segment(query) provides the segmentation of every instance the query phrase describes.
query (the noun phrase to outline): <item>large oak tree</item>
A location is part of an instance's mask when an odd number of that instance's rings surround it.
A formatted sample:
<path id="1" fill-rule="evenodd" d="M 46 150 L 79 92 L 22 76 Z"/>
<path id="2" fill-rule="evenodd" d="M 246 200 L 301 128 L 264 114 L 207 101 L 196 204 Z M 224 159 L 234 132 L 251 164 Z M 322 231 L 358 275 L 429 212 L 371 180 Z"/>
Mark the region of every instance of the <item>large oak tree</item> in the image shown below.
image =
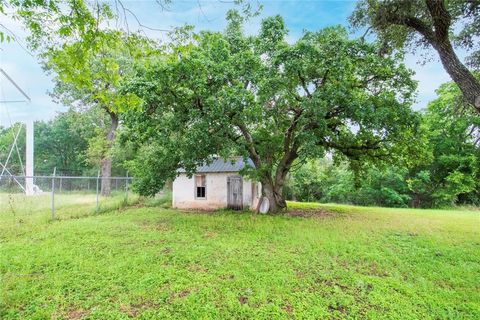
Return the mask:
<path id="1" fill-rule="evenodd" d="M 127 88 L 144 100 L 142 112 L 130 112 L 125 118 L 124 139 L 137 147 L 137 159 L 129 164 L 136 177 L 136 188 L 143 194 L 156 194 L 167 178 L 174 178 L 177 168 L 184 167 L 189 175 L 194 172 L 195 166 L 216 156 L 241 155 L 252 160 L 256 167 L 246 169 L 241 173 L 263 183 L 263 196 L 269 198 L 271 213 L 286 207 L 283 192 L 286 177 L 294 164 L 310 157 L 321 156 L 328 152 L 349 158 L 357 164 L 365 160 L 393 157 L 414 141 L 415 127 L 417 116 L 410 108 L 415 87 L 410 71 L 403 66 L 401 56 L 389 57 L 379 55 L 377 45 L 349 39 L 345 30 L 340 27 L 327 28 L 318 32 L 307 32 L 292 45 L 286 42 L 287 30 L 280 16 L 264 19 L 258 36 L 245 36 L 242 32 L 242 18 L 235 12 L 229 12 L 229 25 L 224 32 L 203 32 L 188 41 L 175 42 L 164 57 L 140 70 L 136 80 Z"/>
<path id="2" fill-rule="evenodd" d="M 463 93 L 465 101 L 480 112 L 480 81 L 476 79 L 467 66 L 477 70 L 480 66 L 480 1 L 475 0 L 360 0 L 350 19 L 354 27 L 367 27 L 373 29 L 386 47 L 397 48 L 410 47 L 414 52 L 423 47 L 431 47 L 436 51 L 444 68 Z M 468 65 L 463 64 L 454 47 L 462 49 L 469 53 Z"/>

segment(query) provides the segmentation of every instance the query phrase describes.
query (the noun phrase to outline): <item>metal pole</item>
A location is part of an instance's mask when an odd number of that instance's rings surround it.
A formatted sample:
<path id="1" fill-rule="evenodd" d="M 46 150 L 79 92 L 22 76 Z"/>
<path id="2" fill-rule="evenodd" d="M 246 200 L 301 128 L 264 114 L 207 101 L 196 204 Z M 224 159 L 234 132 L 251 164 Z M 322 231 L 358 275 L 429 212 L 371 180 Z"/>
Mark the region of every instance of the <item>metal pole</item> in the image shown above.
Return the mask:
<path id="1" fill-rule="evenodd" d="M 52 219 L 55 219 L 55 185 L 56 167 L 54 167 L 54 169 L 52 179 L 52 184 L 51 182 L 52 188 L 51 206 L 52 214 Z"/>
<path id="2" fill-rule="evenodd" d="M 96 209 L 98 212 L 99 208 L 99 183 L 100 171 L 98 171 L 96 183 Z"/>
<path id="3" fill-rule="evenodd" d="M 34 122 L 29 120 L 26 124 L 26 155 L 25 153 L 26 159 L 26 166 L 25 175 L 32 177 L 34 176 Z M 26 178 L 26 195 L 34 195 L 34 187 L 33 178 Z"/>
<path id="4" fill-rule="evenodd" d="M 125 203 L 128 204 L 128 180 L 129 182 L 128 175 L 128 170 L 126 174 L 125 190 Z"/>

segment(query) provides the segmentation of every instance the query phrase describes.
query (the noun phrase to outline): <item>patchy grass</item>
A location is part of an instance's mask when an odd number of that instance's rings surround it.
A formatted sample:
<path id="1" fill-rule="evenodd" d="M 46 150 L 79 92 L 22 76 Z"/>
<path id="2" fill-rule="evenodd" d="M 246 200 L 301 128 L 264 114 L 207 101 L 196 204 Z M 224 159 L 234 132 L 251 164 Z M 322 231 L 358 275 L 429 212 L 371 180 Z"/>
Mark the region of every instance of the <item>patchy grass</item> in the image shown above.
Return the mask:
<path id="1" fill-rule="evenodd" d="M 76 218 L 80 218 L 92 215 L 118 210 L 137 203 L 141 200 L 136 194 L 129 193 L 127 200 L 123 192 L 113 192 L 111 197 L 99 197 L 99 205 L 97 210 L 97 198 L 95 194 L 70 192 L 68 193 L 57 193 L 54 198 L 55 208 L 55 220 L 62 220 Z M 40 195 L 29 196 L 19 193 L 4 193 L 0 192 L 0 223 L 15 223 L 19 222 L 32 223 L 37 223 L 46 222 L 52 219 L 52 198 L 51 193 L 44 193 Z"/>
<path id="2" fill-rule="evenodd" d="M 291 211 L 329 212 L 329 215 L 304 217 L 252 215 L 248 213 L 220 212 L 209 214 L 186 213 L 164 208 L 138 208 L 58 221 L 35 220 L 31 223 L 11 218 L 11 214 L 0 214 L 0 319 L 160 319 L 164 318 L 191 319 L 301 318 L 402 319 L 480 319 L 480 213 L 466 210 L 415 210 L 290 203 Z"/>

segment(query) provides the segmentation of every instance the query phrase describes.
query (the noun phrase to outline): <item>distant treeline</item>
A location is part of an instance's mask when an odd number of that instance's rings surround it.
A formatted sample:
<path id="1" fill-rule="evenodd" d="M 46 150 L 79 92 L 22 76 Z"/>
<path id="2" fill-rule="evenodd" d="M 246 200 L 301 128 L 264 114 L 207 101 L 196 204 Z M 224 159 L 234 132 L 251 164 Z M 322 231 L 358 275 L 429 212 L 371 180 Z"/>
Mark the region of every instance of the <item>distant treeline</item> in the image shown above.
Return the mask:
<path id="1" fill-rule="evenodd" d="M 88 176 L 96 176 L 100 167 L 100 163 L 104 145 L 104 133 L 108 127 L 108 119 L 103 111 L 95 108 L 84 111 L 77 111 L 73 109 L 58 114 L 54 119 L 47 121 L 36 121 L 34 127 L 34 162 L 36 175 L 51 175 L 56 167 L 57 175 Z M 22 163 L 25 164 L 25 125 L 16 123 L 9 127 L 0 127 L 0 161 L 5 162 L 11 149 L 14 138 L 20 129 L 17 141 L 18 152 L 14 147 L 7 167 L 13 175 L 22 175 Z M 126 153 L 120 149 L 112 151 L 113 161 L 113 175 L 122 176 L 127 172 L 121 165 L 125 159 Z"/>

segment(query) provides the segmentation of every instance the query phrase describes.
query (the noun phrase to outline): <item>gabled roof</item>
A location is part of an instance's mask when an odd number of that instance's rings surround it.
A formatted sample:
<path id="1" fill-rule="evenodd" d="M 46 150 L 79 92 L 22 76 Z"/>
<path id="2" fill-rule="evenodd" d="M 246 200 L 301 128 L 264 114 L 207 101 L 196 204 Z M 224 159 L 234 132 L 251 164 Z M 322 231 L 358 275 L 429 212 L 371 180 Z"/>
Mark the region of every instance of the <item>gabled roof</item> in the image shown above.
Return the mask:
<path id="1" fill-rule="evenodd" d="M 225 172 L 238 172 L 247 166 L 254 168 L 255 166 L 250 158 L 245 162 L 242 157 L 237 157 L 228 159 L 218 158 L 214 159 L 210 164 L 203 165 L 196 168 L 196 173 L 204 173 Z M 178 172 L 183 173 L 186 171 L 183 168 L 178 170 Z"/>

